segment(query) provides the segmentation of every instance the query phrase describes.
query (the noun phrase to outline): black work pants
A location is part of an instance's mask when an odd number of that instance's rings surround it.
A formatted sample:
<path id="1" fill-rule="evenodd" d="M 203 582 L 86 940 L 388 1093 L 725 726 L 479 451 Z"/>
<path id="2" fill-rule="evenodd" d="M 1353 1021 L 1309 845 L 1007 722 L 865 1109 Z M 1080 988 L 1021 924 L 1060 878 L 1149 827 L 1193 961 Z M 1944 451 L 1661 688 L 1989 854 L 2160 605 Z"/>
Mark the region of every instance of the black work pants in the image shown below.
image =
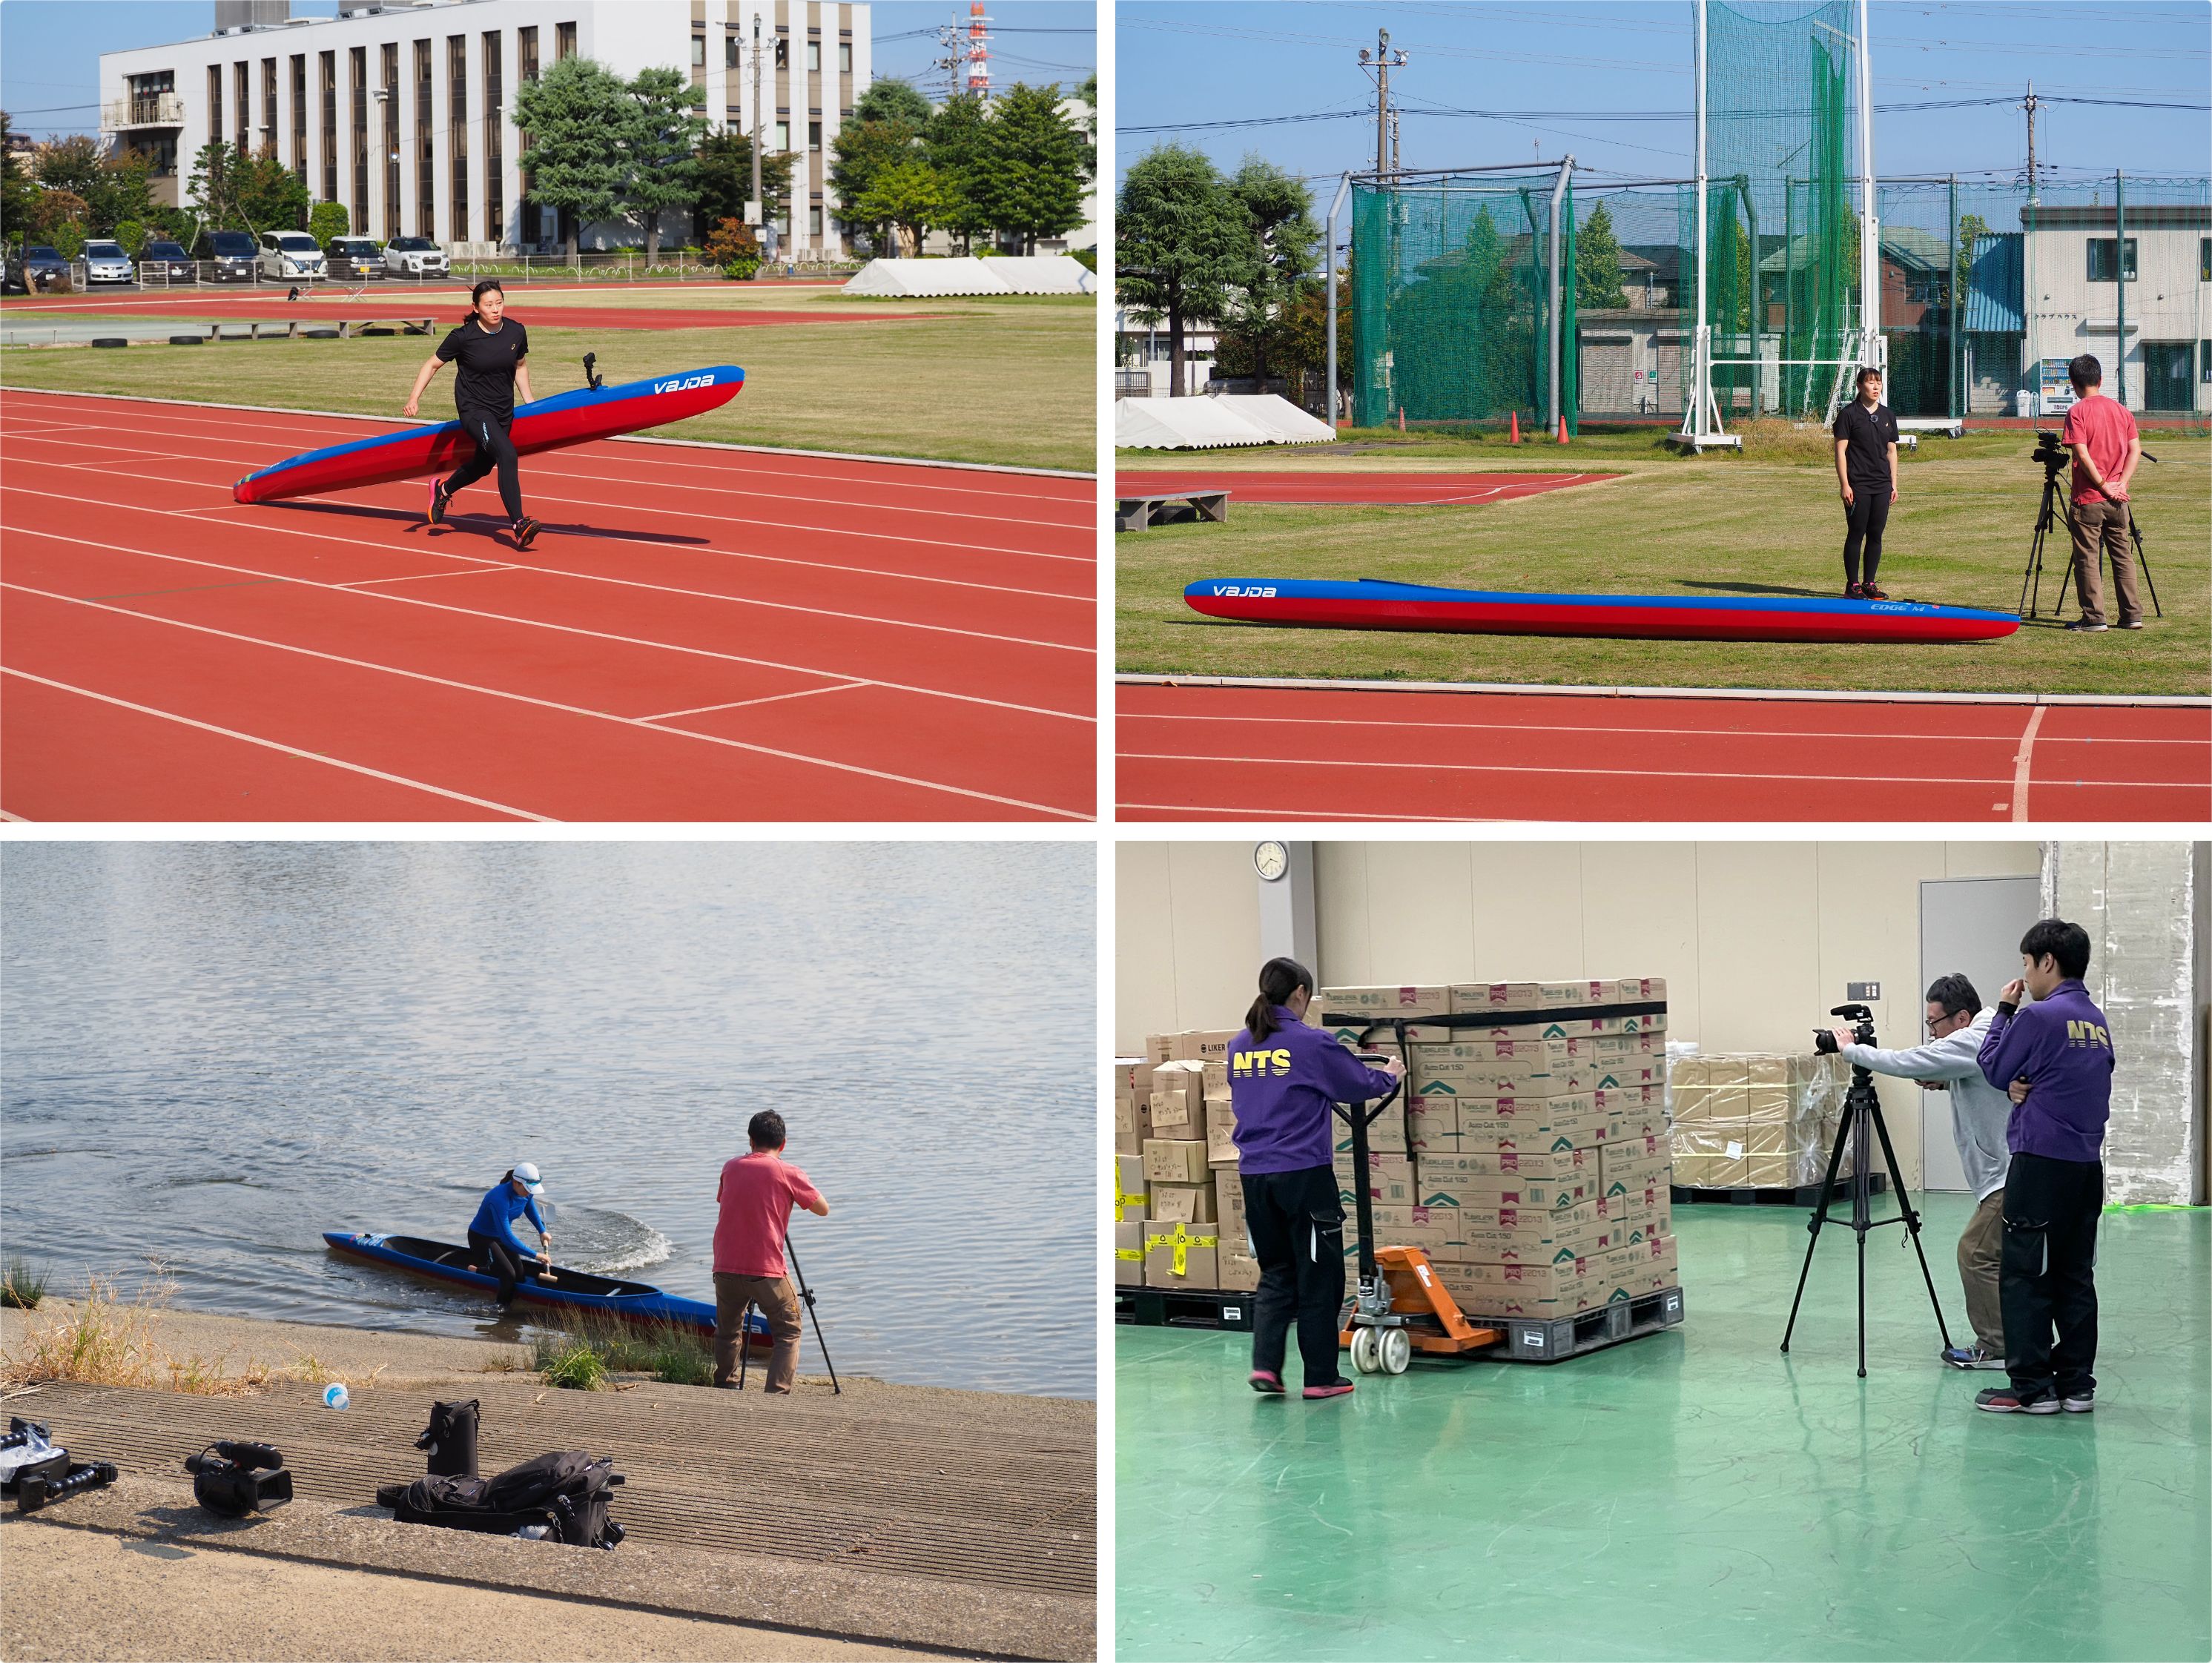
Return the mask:
<path id="1" fill-rule="evenodd" d="M 2102 1162 L 2057 1160 L 2026 1152 L 2012 1155 L 2005 1186 L 2000 1290 L 2009 1379 L 2021 1398 L 2081 1394 L 2093 1391 L 2097 1332 L 2097 1303 L 2094 1277 L 2096 1230 L 2103 1203 Z"/>
<path id="2" fill-rule="evenodd" d="M 523 1260 L 509 1245 L 471 1229 L 468 1233 L 468 1246 L 487 1272 L 499 1278 L 498 1302 L 504 1306 L 514 1298 L 519 1282 L 527 1275 L 534 1277 L 537 1268 L 535 1259 L 531 1259 L 526 1272 Z"/>
<path id="3" fill-rule="evenodd" d="M 1877 486 L 1852 480 L 1853 501 L 1845 509 L 1848 527 L 1842 555 L 1848 583 L 1874 582 L 1881 555 L 1883 535 L 1893 494 L 1887 480 Z"/>
<path id="4" fill-rule="evenodd" d="M 1338 1381 L 1339 1333 L 1346 1288 L 1343 1241 L 1344 1217 L 1336 1174 L 1326 1166 L 1285 1173 L 1242 1174 L 1248 1227 L 1261 1272 L 1255 1303 L 1254 1369 L 1282 1375 L 1289 1330 L 1295 1320 L 1307 1388 Z"/>
<path id="5" fill-rule="evenodd" d="M 519 477 L 519 455 L 507 432 L 512 418 L 483 411 L 462 410 L 459 416 L 463 428 L 477 443 L 474 456 L 447 480 L 444 493 L 449 497 L 496 470 L 501 499 L 510 519 L 520 519 L 524 514 Z"/>

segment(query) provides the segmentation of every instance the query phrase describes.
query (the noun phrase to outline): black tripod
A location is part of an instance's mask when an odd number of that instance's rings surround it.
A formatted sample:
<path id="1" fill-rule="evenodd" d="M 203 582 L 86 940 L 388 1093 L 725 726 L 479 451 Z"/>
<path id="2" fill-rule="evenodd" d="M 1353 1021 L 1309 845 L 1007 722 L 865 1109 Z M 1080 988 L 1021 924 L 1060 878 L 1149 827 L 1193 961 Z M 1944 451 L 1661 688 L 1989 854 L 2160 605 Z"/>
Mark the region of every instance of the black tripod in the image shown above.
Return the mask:
<path id="1" fill-rule="evenodd" d="M 842 1395 L 842 1389 L 820 1328 L 814 1293 L 805 1283 L 794 1248 L 787 1233 L 785 1250 L 788 1256 L 793 1278 L 816 1332 L 817 1339 L 832 1381 L 833 1393 Z M 744 1390 L 750 1350 L 750 1318 L 756 1305 L 749 1301 L 740 1317 L 740 1367 L 738 1390 Z"/>
<path id="2" fill-rule="evenodd" d="M 2071 548 L 2072 515 L 2070 499 L 2059 483 L 2059 473 L 2071 460 L 2065 451 L 2057 446 L 2056 436 L 2043 433 L 2034 458 L 2044 463 L 2045 476 L 2028 561 L 2024 573 L 2021 603 L 2016 609 L 2024 618 L 2038 618 L 2045 542 L 2050 531 L 2062 518 L 2066 525 L 2069 549 L 2065 573 L 2051 617 L 2062 617 L 2073 574 Z M 2144 549 L 2140 527 L 2130 507 L 2127 520 L 2137 567 L 2152 599 L 2154 616 L 2161 619 L 2163 615 Z M 2146 452 L 2142 459 L 2154 463 L 2156 458 Z"/>
<path id="3" fill-rule="evenodd" d="M 1827 1207 L 1847 1142 L 1853 1154 L 1850 1225 L 1858 1244 L 1858 1377 L 1865 1378 L 1866 1237 L 1873 1229 L 1892 1223 L 1904 1223 L 1919 1261 L 1946 1351 L 1952 1346 L 1919 1239 L 1919 1217 L 1911 1207 L 1869 1071 L 1855 1065 L 1818 1205 L 1808 1225 L 1811 1236 L 1781 1350 L 1786 1355 L 1822 1223 L 1829 1222 Z M 1870 1160 L 1873 1137 L 1878 1137 L 1900 1211 L 1897 1217 L 1877 1220 L 1871 1217 Z M 1831 1014 L 1854 1022 L 1853 1035 L 1860 1044 L 1873 1045 L 1876 1038 L 1871 1012 L 1863 1004 L 1832 1007 Z M 1818 1039 L 1827 1040 L 1826 1030 L 1820 1030 Z"/>

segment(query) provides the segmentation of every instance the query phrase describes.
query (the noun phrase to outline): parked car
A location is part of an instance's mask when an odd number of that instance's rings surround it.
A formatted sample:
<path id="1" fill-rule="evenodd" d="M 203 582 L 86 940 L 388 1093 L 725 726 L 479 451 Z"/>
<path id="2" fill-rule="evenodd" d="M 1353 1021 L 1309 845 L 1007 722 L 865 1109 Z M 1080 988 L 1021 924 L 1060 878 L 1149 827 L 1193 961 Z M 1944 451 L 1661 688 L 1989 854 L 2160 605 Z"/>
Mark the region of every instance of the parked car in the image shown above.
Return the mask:
<path id="1" fill-rule="evenodd" d="M 88 283 L 131 283 L 135 276 L 131 261 L 120 244 L 112 240 L 91 240 L 85 243 L 82 257 L 86 264 Z"/>
<path id="2" fill-rule="evenodd" d="M 384 263 L 386 274 L 418 278 L 447 276 L 449 269 L 445 252 L 431 240 L 420 237 L 402 237 L 392 240 L 385 251 Z"/>
<path id="3" fill-rule="evenodd" d="M 31 245 L 21 247 L 9 247 L 6 261 L 4 287 L 29 293 L 33 288 L 45 288 L 56 276 L 67 277 L 70 266 L 52 246 Z"/>
<path id="4" fill-rule="evenodd" d="M 386 275 L 386 255 L 382 246 L 371 238 L 349 236 L 333 239 L 326 250 L 329 272 L 331 277 L 380 281 Z"/>
<path id="5" fill-rule="evenodd" d="M 207 264 L 210 278 L 216 282 L 257 282 L 258 251 L 252 236 L 242 231 L 220 230 L 204 234 L 198 246 L 199 258 Z"/>
<path id="6" fill-rule="evenodd" d="M 282 282 L 306 277 L 320 278 L 328 275 L 325 253 L 311 234 L 300 231 L 267 231 L 261 234 L 258 264 L 260 276 L 265 280 Z"/>
<path id="7" fill-rule="evenodd" d="M 184 247 L 177 242 L 163 240 L 149 240 L 143 247 L 140 261 L 141 280 L 164 279 L 172 283 L 197 281 L 197 268 Z"/>

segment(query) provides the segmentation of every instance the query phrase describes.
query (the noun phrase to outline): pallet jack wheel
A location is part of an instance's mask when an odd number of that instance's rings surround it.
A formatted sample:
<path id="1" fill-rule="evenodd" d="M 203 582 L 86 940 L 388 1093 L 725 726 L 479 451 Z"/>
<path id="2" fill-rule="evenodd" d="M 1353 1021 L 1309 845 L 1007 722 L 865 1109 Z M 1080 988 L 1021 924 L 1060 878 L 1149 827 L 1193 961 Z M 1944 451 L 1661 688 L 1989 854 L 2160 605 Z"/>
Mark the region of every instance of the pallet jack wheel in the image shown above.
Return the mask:
<path id="1" fill-rule="evenodd" d="M 1356 1371 L 1364 1374 L 1376 1373 L 1381 1363 L 1378 1355 L 1376 1330 L 1362 1326 L 1355 1329 L 1351 1345 L 1351 1355 Z"/>
<path id="2" fill-rule="evenodd" d="M 1379 1360 L 1382 1371 L 1393 1375 L 1404 1375 L 1408 1369 L 1412 1349 L 1409 1336 L 1403 1328 L 1392 1328 L 1382 1332 L 1378 1339 Z"/>

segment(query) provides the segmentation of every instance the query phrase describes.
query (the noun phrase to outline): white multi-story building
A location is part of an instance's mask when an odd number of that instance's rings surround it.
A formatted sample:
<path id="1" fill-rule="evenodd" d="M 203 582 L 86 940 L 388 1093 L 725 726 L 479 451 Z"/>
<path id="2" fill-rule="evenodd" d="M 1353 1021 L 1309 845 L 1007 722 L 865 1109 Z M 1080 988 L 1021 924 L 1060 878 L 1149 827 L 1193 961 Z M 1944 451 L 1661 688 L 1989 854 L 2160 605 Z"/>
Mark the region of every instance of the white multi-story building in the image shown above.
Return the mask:
<path id="1" fill-rule="evenodd" d="M 556 248 L 567 240 L 559 213 L 529 200 L 526 137 L 513 126 L 507 92 L 560 59 L 581 52 L 627 80 L 647 67 L 686 68 L 717 126 L 760 136 L 763 154 L 793 156 L 790 209 L 778 226 L 782 253 L 803 258 L 841 256 L 844 250 L 828 176 L 835 137 L 871 78 L 870 6 L 829 0 L 345 0 L 337 18 L 289 18 L 288 0 L 217 0 L 216 33 L 185 41 L 100 56 L 102 135 L 116 148 L 151 155 L 158 197 L 175 205 L 198 151 L 217 137 L 253 154 L 270 145 L 317 200 L 344 203 L 359 234 L 427 236 L 460 253 Z M 617 221 L 577 228 L 585 249 L 641 240 L 641 227 Z M 691 228 L 670 214 L 662 225 L 665 240 L 685 241 Z"/>

